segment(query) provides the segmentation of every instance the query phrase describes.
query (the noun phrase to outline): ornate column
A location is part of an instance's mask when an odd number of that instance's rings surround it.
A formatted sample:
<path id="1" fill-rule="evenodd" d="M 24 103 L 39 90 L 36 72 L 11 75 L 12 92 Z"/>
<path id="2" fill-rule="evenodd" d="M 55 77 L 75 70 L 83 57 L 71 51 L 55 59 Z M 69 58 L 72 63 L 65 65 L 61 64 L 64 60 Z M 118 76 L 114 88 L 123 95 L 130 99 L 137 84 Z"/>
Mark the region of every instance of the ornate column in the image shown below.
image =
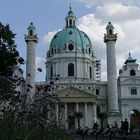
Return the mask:
<path id="1" fill-rule="evenodd" d="M 116 52 L 115 48 L 116 49 L 115 45 L 117 40 L 117 34 L 114 33 L 114 28 L 110 21 L 106 28 L 106 33 L 104 35 L 104 43 L 106 43 L 107 60 L 107 84 L 108 100 L 108 113 L 112 115 L 112 114 L 116 114 L 119 113 L 118 102 L 118 97 L 117 84 L 117 80 L 116 63 Z"/>
<path id="2" fill-rule="evenodd" d="M 93 103 L 93 114 L 94 122 L 98 121 L 97 120 L 97 108 L 96 103 Z"/>
<path id="3" fill-rule="evenodd" d="M 80 103 L 76 102 L 76 112 L 79 112 L 79 104 Z"/>
<path id="4" fill-rule="evenodd" d="M 28 28 L 28 33 L 29 34 L 25 35 L 25 39 L 27 46 L 27 51 L 26 66 L 26 90 L 28 93 L 28 99 L 30 102 L 34 100 L 33 99 L 35 94 L 35 84 L 36 68 L 35 62 L 36 58 L 35 60 L 36 56 L 36 45 L 38 42 L 38 38 L 36 33 L 36 29 L 33 23 L 31 22 Z M 33 88 L 30 88 L 29 92 L 28 89 L 29 89 L 28 85 L 29 85 Z"/>
<path id="5" fill-rule="evenodd" d="M 87 103 L 85 101 L 84 105 L 84 109 L 85 113 L 84 112 L 85 120 L 85 126 L 87 126 Z"/>
<path id="6" fill-rule="evenodd" d="M 79 112 L 79 104 L 80 103 L 76 102 L 76 112 Z M 78 124 L 76 122 L 76 128 L 78 128 Z"/>
<path id="7" fill-rule="evenodd" d="M 68 117 L 67 108 L 67 103 L 65 103 L 65 116 L 64 114 L 65 118 L 65 126 L 67 130 L 68 126 L 68 121 L 67 123 L 68 120 L 67 115 Z"/>

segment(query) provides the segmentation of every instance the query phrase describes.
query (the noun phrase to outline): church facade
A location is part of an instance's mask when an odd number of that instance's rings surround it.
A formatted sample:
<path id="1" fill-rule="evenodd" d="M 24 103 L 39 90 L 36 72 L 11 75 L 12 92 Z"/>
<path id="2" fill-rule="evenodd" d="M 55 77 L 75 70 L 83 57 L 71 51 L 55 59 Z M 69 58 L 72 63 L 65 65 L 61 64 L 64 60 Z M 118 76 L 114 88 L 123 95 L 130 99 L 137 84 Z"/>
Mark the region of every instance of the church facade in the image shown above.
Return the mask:
<path id="1" fill-rule="evenodd" d="M 26 71 L 27 85 L 28 81 L 34 85 L 31 93 L 31 98 L 35 92 L 35 87 L 40 85 L 45 86 L 47 82 L 59 75 L 59 78 L 52 87 L 52 92 L 60 97 L 60 102 L 55 104 L 55 110 L 58 121 L 61 118 L 63 125 L 67 128 L 78 128 L 77 122 L 75 116 L 75 112 L 80 112 L 84 115 L 80 120 L 81 127 L 92 127 L 94 122 L 100 123 L 98 116 L 99 113 L 105 113 L 107 116 L 105 123 L 114 124 L 116 120 L 118 123 L 126 118 L 130 121 L 131 111 L 134 110 L 140 110 L 140 73 L 139 66 L 136 62 L 136 59 L 132 58 L 131 53 L 124 63 L 124 66 L 120 69 L 119 73 L 119 77 L 117 79 L 116 66 L 116 62 L 115 43 L 117 40 L 117 34 L 114 33 L 114 28 L 111 22 L 109 22 L 106 28 L 106 32 L 104 35 L 104 43 L 106 44 L 107 60 L 107 81 L 101 81 L 101 60 L 97 60 L 94 52 L 92 44 L 87 34 L 77 28 L 75 23 L 76 19 L 74 12 L 73 12 L 70 6 L 70 8 L 65 19 L 66 23 L 65 27 L 62 30 L 55 34 L 50 44 L 50 47 L 47 53 L 46 60 L 46 82 L 37 83 L 35 84 L 35 49 L 38 38 L 37 39 L 35 28 L 32 22 L 28 28 L 28 34 L 24 37 L 27 44 L 27 67 Z M 29 72 L 32 75 L 28 76 Z"/>

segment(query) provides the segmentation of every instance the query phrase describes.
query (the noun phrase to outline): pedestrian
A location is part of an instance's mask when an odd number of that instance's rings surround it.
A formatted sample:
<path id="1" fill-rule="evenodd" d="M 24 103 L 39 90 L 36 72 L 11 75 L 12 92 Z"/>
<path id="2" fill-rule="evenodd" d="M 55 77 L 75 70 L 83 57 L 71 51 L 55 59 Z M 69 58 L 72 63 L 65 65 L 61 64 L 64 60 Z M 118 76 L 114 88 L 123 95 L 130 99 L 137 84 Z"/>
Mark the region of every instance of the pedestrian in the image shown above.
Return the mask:
<path id="1" fill-rule="evenodd" d="M 124 127 L 125 135 L 128 135 L 128 132 L 129 124 L 126 118 L 124 122 Z"/>

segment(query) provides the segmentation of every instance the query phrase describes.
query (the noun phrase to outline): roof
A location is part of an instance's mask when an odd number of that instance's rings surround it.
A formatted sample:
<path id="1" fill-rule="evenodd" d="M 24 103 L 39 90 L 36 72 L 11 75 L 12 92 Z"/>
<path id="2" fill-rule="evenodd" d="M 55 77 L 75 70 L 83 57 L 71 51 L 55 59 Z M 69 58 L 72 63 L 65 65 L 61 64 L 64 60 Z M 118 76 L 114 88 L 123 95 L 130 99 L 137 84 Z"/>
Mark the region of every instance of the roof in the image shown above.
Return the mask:
<path id="1" fill-rule="evenodd" d="M 28 29 L 36 29 L 33 23 L 32 21 L 28 27 Z"/>
<path id="2" fill-rule="evenodd" d="M 129 56 L 126 60 L 124 64 L 133 63 L 137 62 L 136 61 L 136 59 L 134 59 L 131 57 L 131 53 L 129 53 Z"/>
<path id="3" fill-rule="evenodd" d="M 82 30 L 81 32 L 78 28 L 64 28 L 64 29 L 56 33 L 53 38 L 51 42 L 50 47 L 57 48 L 57 49 L 59 48 L 60 49 L 66 47 L 64 46 L 71 43 L 77 47 L 77 49 L 81 49 L 80 50 L 87 47 L 91 46 L 91 42 L 89 38 L 86 33 L 85 34 Z"/>
<path id="4" fill-rule="evenodd" d="M 114 28 L 111 22 L 108 22 L 108 24 L 106 28 L 107 29 L 114 29 Z"/>

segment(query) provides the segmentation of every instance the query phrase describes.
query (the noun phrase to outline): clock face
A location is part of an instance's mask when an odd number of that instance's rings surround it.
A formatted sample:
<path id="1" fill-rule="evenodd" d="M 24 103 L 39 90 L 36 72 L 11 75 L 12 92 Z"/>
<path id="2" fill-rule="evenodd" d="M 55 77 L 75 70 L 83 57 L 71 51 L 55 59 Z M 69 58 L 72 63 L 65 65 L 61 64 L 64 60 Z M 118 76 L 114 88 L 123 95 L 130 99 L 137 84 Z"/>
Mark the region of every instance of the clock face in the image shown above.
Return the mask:
<path id="1" fill-rule="evenodd" d="M 70 45 L 69 43 L 68 48 L 71 52 L 74 48 L 75 47 L 71 44 Z"/>

